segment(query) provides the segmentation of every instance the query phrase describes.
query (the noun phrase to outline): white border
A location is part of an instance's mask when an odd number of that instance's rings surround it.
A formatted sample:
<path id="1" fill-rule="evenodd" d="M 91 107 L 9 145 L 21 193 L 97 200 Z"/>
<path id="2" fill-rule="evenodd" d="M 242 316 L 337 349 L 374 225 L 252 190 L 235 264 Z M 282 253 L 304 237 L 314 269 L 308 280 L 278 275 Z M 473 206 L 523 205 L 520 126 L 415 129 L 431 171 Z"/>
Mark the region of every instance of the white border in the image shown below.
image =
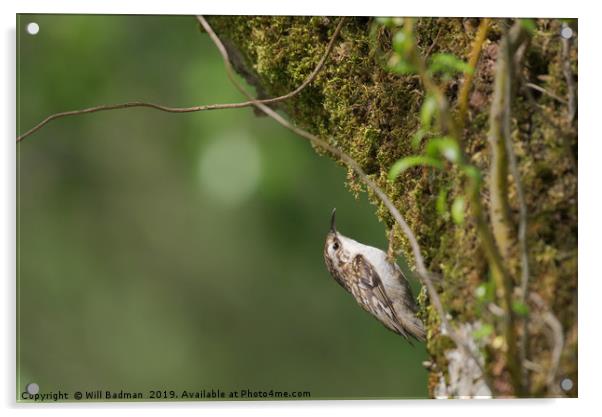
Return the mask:
<path id="1" fill-rule="evenodd" d="M 529 2 L 524 0 L 485 1 L 449 0 L 414 1 L 372 0 L 360 2 L 327 2 L 320 0 L 289 1 L 285 0 L 222 0 L 213 2 L 184 0 L 129 2 L 115 0 L 74 2 L 67 0 L 34 0 L 15 3 L 2 2 L 2 60 L 0 66 L 3 97 L 1 101 L 0 125 L 3 133 L 0 192 L 4 204 L 0 205 L 2 238 L 0 253 L 3 277 L 1 333 L 4 337 L 0 347 L 3 374 L 0 378 L 0 403 L 8 415 L 40 412 L 50 415 L 80 415 L 84 410 L 91 415 L 105 415 L 107 410 L 116 415 L 164 415 L 172 409 L 187 415 L 209 414 L 232 415 L 296 415 L 340 413 L 345 416 L 364 415 L 373 409 L 384 415 L 421 415 L 426 412 L 447 417 L 476 415 L 503 416 L 528 409 L 550 416 L 576 415 L 600 407 L 595 402 L 601 385 L 600 320 L 599 298 L 602 293 L 598 269 L 602 213 L 600 193 L 602 175 L 596 168 L 602 165 L 602 150 L 600 129 L 596 124 L 602 117 L 596 114 L 600 110 L 602 66 L 600 55 L 600 16 L 592 2 L 562 1 Z M 320 15 L 508 16 L 579 17 L 579 108 L 580 112 L 579 135 L 579 274 L 580 278 L 579 305 L 580 350 L 579 400 L 505 400 L 483 401 L 332 401 L 249 403 L 221 403 L 135 404 L 129 403 L 93 404 L 52 404 L 41 407 L 15 404 L 15 143 L 15 13 L 43 13 L 181 14 L 275 14 Z"/>
<path id="2" fill-rule="evenodd" d="M 359 1 L 330 1 L 310 0 L 299 2 L 294 2 L 283 0 L 258 0 L 188 1 L 184 0 L 129 2 L 115 0 L 75 2 L 68 0 L 45 1 L 41 0 L 20 1 L 18 5 L 13 7 L 17 13 L 72 13 L 167 14 L 250 14 L 319 15 L 375 16 L 386 15 L 417 16 L 452 16 L 469 17 L 478 16 L 501 17 L 505 16 L 516 17 L 577 17 L 578 13 L 587 8 L 575 1 L 571 2 L 552 0 L 539 3 L 520 0 L 506 0 L 498 2 L 479 2 L 464 0 L 448 1 L 444 0 L 418 1 L 395 1 L 381 0 Z"/>

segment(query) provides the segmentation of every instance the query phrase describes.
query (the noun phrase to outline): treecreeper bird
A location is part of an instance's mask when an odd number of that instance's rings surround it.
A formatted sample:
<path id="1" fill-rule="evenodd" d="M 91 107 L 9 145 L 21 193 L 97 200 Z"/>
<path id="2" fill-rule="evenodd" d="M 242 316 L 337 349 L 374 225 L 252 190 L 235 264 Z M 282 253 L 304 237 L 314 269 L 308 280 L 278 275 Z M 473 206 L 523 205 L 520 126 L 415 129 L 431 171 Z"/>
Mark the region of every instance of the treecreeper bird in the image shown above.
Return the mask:
<path id="1" fill-rule="evenodd" d="M 343 235 L 336 230 L 335 223 L 336 208 L 332 213 L 330 230 L 327 234 L 324 249 L 324 257 L 327 268 L 334 279 L 353 296 L 358 304 L 381 322 L 387 328 L 409 340 L 409 335 L 422 342 L 425 338 L 425 331 L 421 320 L 416 316 L 417 308 L 407 279 L 395 261 L 390 260 L 385 252 L 377 248 L 365 245 Z"/>

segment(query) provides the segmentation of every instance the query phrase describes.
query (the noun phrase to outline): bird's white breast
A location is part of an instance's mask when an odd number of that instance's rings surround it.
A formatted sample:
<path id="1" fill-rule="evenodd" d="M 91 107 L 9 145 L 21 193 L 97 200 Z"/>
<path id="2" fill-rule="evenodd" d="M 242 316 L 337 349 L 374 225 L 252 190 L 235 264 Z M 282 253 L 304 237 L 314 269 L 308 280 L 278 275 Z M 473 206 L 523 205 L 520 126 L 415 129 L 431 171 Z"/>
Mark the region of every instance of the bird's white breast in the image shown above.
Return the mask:
<path id="1" fill-rule="evenodd" d="M 393 265 L 388 262 L 386 253 L 378 248 L 362 244 L 352 239 L 339 234 L 339 237 L 346 251 L 350 254 L 350 258 L 353 259 L 358 253 L 365 257 L 370 264 L 374 267 L 380 279 L 386 287 L 394 287 L 399 286 L 398 275 L 394 268 L 398 268 L 397 265 Z"/>

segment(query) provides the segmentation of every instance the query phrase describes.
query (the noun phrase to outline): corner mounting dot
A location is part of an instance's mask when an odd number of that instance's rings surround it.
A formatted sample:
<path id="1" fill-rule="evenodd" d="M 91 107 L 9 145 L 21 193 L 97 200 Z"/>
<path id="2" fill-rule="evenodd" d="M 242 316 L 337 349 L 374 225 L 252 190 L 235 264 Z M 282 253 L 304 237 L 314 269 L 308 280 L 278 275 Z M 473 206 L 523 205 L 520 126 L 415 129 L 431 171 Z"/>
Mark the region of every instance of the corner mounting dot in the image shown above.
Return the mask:
<path id="1" fill-rule="evenodd" d="M 27 33 L 31 35 L 36 35 L 38 34 L 40 29 L 39 25 L 35 22 L 31 22 L 27 24 L 26 29 Z"/>
<path id="2" fill-rule="evenodd" d="M 26 390 L 28 394 L 34 395 L 38 393 L 39 393 L 39 385 L 36 383 L 30 383 L 26 386 Z"/>
<path id="3" fill-rule="evenodd" d="M 563 391 L 570 391 L 573 387 L 573 381 L 569 378 L 565 378 L 560 382 L 560 386 Z"/>
<path id="4" fill-rule="evenodd" d="M 561 30 L 560 34 L 562 38 L 567 39 L 568 39 L 572 38 L 573 34 L 573 30 L 569 27 L 570 26 L 564 25 Z"/>

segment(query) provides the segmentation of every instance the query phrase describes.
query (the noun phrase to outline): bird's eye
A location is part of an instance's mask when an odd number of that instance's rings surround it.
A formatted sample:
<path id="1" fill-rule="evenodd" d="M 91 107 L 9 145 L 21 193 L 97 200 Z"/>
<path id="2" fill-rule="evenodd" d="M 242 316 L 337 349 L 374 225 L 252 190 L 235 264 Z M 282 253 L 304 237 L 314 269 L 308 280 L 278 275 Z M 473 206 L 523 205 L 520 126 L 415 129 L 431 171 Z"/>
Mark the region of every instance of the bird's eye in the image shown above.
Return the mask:
<path id="1" fill-rule="evenodd" d="M 338 242 L 334 242 L 333 246 L 333 250 L 338 250 L 339 246 L 339 243 Z"/>

